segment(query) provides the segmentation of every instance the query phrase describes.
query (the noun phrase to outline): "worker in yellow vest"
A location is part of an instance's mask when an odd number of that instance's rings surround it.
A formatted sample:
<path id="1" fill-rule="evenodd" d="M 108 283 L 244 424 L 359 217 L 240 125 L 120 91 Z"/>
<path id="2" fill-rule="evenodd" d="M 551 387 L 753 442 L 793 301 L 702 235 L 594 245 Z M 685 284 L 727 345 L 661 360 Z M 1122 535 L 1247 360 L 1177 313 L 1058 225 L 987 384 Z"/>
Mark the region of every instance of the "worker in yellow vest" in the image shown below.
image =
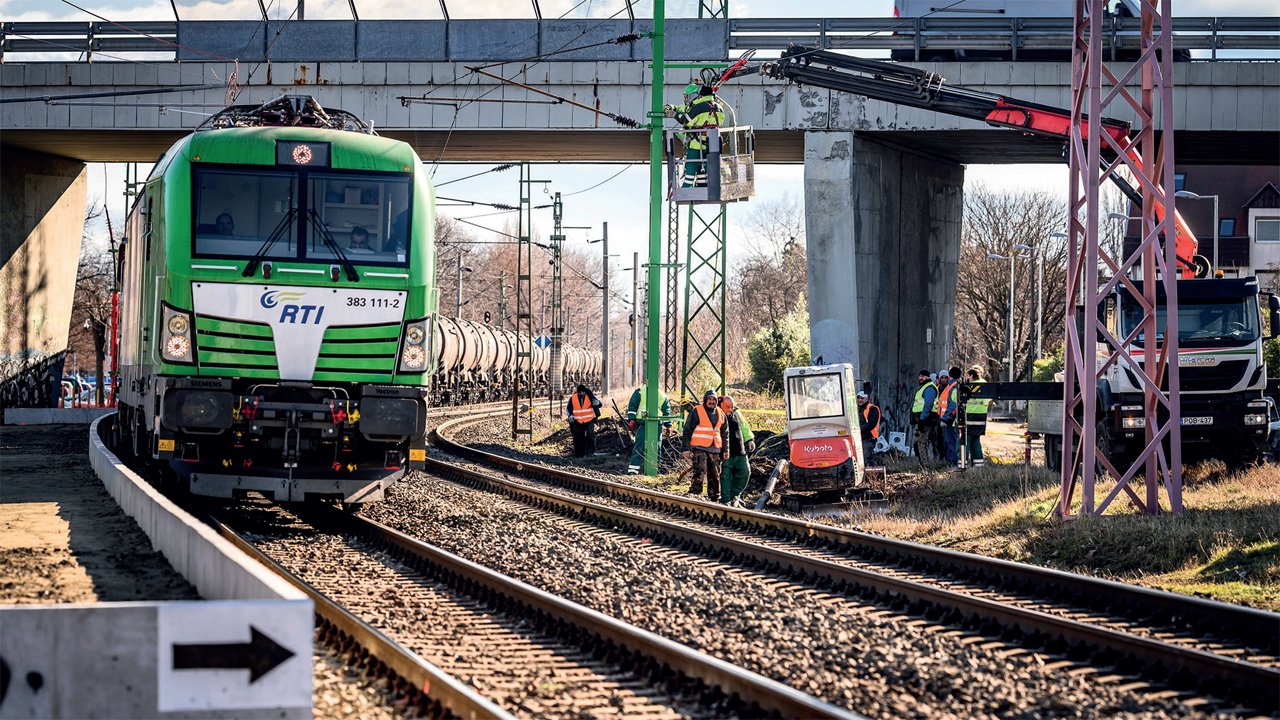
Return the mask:
<path id="1" fill-rule="evenodd" d="M 602 404 L 589 390 L 585 385 L 579 384 L 566 405 L 566 414 L 573 441 L 573 456 L 580 458 L 595 454 L 595 420 L 599 417 Z"/>
<path id="2" fill-rule="evenodd" d="M 707 495 L 713 502 L 719 500 L 721 484 L 720 470 L 722 460 L 727 458 L 728 429 L 724 412 L 719 408 L 717 393 L 713 390 L 707 390 L 703 397 L 703 402 L 690 410 L 685 420 L 683 439 L 687 448 L 684 452 L 684 456 L 691 459 L 693 471 L 689 493 L 696 496 L 702 493 L 703 476 L 707 478 Z"/>
<path id="3" fill-rule="evenodd" d="M 878 406 L 870 402 L 868 393 L 860 390 L 857 394 L 857 402 L 862 420 L 860 424 L 861 436 L 865 464 L 871 464 L 874 456 L 874 448 L 880 436 L 881 410 Z"/>
<path id="4" fill-rule="evenodd" d="M 965 423 L 965 446 L 970 466 L 976 467 L 984 465 L 984 458 L 981 440 L 985 432 L 988 410 L 991 400 L 987 399 L 976 399 L 971 397 L 966 400 L 964 407 Z M 968 378 L 971 388 L 978 384 L 987 382 L 981 376 L 979 368 L 975 366 L 968 371 Z"/>

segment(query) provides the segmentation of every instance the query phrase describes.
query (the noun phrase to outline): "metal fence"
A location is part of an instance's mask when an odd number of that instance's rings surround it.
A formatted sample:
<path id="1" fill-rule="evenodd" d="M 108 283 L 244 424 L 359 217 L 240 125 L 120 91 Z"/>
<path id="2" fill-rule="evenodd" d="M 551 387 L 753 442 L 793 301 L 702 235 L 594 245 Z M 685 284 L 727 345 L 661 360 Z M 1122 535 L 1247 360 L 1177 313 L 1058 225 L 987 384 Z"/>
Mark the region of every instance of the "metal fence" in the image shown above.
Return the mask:
<path id="1" fill-rule="evenodd" d="M 714 38 L 719 31 L 724 60 L 736 49 L 780 50 L 793 43 L 849 51 L 889 51 L 896 60 L 964 60 L 980 55 L 1016 60 L 1056 58 L 1053 53 L 1069 54 L 1072 32 L 1071 18 L 873 18 L 774 18 L 695 21 L 687 30 L 697 35 L 698 54 L 719 55 Z M 180 39 L 194 39 L 210 31 L 237 26 L 260 39 L 266 34 L 252 22 L 170 21 L 128 23 L 128 27 L 104 22 L 0 22 L 0 59 L 7 61 L 41 60 L 48 53 L 80 53 L 83 60 L 92 60 L 94 54 L 143 53 L 160 60 L 201 59 L 190 52 L 179 52 Z M 1209 51 L 1208 59 L 1217 59 L 1219 51 L 1280 51 L 1280 17 L 1175 17 L 1173 46 L 1186 58 L 1192 50 Z M 421 58 L 411 51 L 403 57 L 366 57 L 354 47 L 364 25 L 382 35 L 393 21 L 293 21 L 291 31 L 337 40 L 345 37 L 352 46 L 344 58 L 332 57 L 333 51 L 310 59 L 327 61 L 336 59 L 463 60 L 444 41 L 438 50 L 423 48 Z M 1137 18 L 1110 17 L 1105 19 L 1103 44 L 1117 60 L 1137 53 L 1140 31 Z M 473 33 L 475 20 L 406 21 L 416 34 L 427 28 L 444 37 L 452 37 L 450 23 L 473 23 L 466 32 Z M 638 56 L 620 58 L 614 50 L 607 54 L 585 51 L 559 56 L 565 60 L 642 59 Z M 536 36 L 557 32 L 557 21 L 493 21 L 481 22 L 530 24 Z M 621 21 L 641 33 L 647 20 L 615 21 L 605 31 Z"/>
<path id="2" fill-rule="evenodd" d="M 837 50 L 889 50 L 897 60 L 963 59 L 965 53 L 1003 54 L 1016 61 L 1028 51 L 1062 51 L 1068 59 L 1073 35 L 1072 18 L 921 18 L 739 19 L 729 21 L 730 49 L 781 50 L 793 43 Z M 1280 17 L 1189 17 L 1173 19 L 1173 45 L 1176 50 L 1208 50 L 1214 60 L 1219 50 L 1280 50 Z M 1139 50 L 1140 28 L 1138 18 L 1109 17 L 1105 19 L 1103 45 L 1114 58 Z"/>

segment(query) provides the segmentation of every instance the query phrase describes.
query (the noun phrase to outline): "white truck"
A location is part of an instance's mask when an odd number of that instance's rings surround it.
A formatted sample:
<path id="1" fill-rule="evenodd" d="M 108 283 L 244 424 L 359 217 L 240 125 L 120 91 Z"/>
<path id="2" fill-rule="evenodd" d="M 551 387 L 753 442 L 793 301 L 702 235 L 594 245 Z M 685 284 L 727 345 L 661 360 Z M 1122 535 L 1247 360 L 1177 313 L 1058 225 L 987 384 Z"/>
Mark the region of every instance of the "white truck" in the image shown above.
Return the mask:
<path id="1" fill-rule="evenodd" d="M 1268 371 L 1263 357 L 1264 342 L 1280 328 L 1280 297 L 1259 291 L 1257 277 L 1182 280 L 1178 281 L 1179 372 L 1183 455 L 1187 457 L 1215 457 L 1232 464 L 1247 463 L 1268 450 L 1270 404 L 1264 399 Z M 1146 442 L 1142 387 L 1132 365 L 1122 358 L 1111 364 L 1095 388 L 1098 445 L 1117 468 L 1127 467 Z M 1028 431 L 1044 435 L 1047 467 L 1057 471 L 1061 466 L 1063 400 L 1029 400 L 1028 405 Z M 1100 308 L 1109 332 L 1122 339 L 1135 329 L 1143 316 L 1135 298 L 1122 285 Z M 1140 332 L 1129 350 L 1135 361 L 1142 361 L 1145 338 Z M 1158 329 L 1165 326 L 1163 286 L 1158 286 Z M 1263 298 L 1269 312 L 1269 329 L 1264 329 L 1261 311 Z M 1099 340 L 1099 353 L 1110 347 Z M 1167 373 L 1160 386 L 1167 390 Z M 1099 355 L 1099 367 L 1108 357 Z"/>

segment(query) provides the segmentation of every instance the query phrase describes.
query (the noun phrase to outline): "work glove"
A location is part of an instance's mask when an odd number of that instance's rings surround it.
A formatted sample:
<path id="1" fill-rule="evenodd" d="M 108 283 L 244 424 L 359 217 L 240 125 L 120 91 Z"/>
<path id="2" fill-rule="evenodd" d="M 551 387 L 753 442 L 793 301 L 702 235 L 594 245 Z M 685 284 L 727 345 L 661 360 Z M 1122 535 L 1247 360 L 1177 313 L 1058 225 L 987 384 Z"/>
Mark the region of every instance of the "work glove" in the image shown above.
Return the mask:
<path id="1" fill-rule="evenodd" d="M 637 426 L 637 422 L 634 420 L 629 420 L 628 423 L 629 430 L 633 431 L 634 432 L 636 430 Z"/>
<path id="2" fill-rule="evenodd" d="M 668 104 L 664 106 L 663 110 L 665 118 L 674 118 L 676 115 L 676 108 L 672 105 Z"/>
<path id="3" fill-rule="evenodd" d="M 747 453 L 751 454 L 755 452 L 756 446 L 754 440 L 752 440 L 747 442 L 746 447 Z"/>

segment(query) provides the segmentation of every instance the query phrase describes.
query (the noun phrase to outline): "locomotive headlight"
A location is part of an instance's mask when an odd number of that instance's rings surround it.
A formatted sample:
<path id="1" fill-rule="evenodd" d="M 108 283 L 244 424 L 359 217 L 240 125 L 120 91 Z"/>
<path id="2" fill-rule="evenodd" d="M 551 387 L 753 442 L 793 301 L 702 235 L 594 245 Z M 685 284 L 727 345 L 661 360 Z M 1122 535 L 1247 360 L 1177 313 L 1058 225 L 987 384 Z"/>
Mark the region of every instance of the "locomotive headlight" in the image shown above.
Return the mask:
<path id="1" fill-rule="evenodd" d="M 427 365 L 428 355 L 427 347 L 425 345 L 428 334 L 428 319 L 418 320 L 406 323 L 403 331 L 399 367 L 399 372 L 422 373 Z"/>
<path id="2" fill-rule="evenodd" d="M 425 351 L 419 346 L 410 345 L 405 348 L 401 359 L 404 366 L 413 369 L 419 369 L 425 364 Z"/>
<path id="3" fill-rule="evenodd" d="M 165 304 L 162 306 L 164 314 L 161 352 L 163 359 L 168 362 L 179 363 L 194 363 L 194 340 L 192 336 L 192 322 L 189 314 Z"/>
<path id="4" fill-rule="evenodd" d="M 181 359 L 186 358 L 190 350 L 190 344 L 186 337 L 179 335 L 173 335 L 166 340 L 164 349 L 166 357 L 177 359 Z"/>

